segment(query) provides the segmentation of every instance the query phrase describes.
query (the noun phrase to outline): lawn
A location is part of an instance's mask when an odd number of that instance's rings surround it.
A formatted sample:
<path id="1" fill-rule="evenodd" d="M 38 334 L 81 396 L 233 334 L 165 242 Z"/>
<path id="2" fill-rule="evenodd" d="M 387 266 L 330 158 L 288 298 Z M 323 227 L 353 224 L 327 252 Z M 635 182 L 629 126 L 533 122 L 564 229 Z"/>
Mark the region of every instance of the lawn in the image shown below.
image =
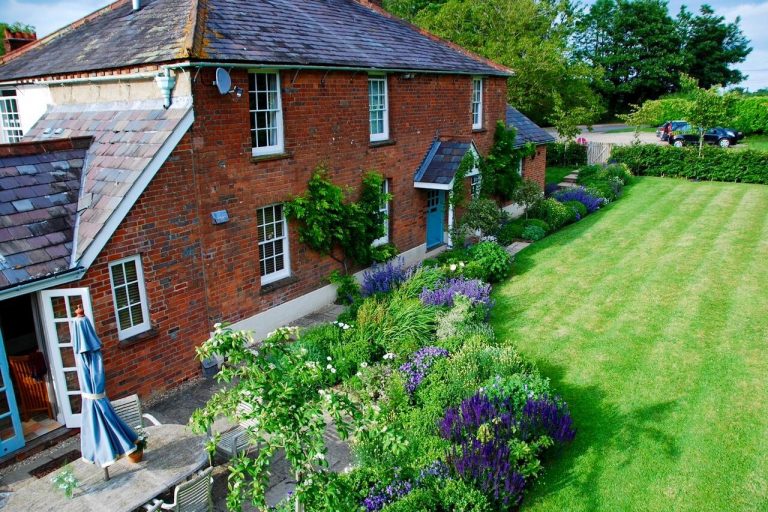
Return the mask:
<path id="1" fill-rule="evenodd" d="M 548 185 L 552 183 L 556 184 L 562 182 L 565 177 L 573 172 L 578 166 L 547 166 L 546 171 L 545 180 Z"/>
<path id="2" fill-rule="evenodd" d="M 573 445 L 545 460 L 546 473 L 534 486 L 523 507 L 527 511 L 689 511 L 768 510 L 768 214 L 768 186 L 643 178 L 627 190 L 624 198 L 609 207 L 519 253 L 514 277 L 495 291 L 496 306 L 492 319 L 500 338 L 514 342 L 524 355 L 534 360 L 571 407 L 578 433 Z"/>

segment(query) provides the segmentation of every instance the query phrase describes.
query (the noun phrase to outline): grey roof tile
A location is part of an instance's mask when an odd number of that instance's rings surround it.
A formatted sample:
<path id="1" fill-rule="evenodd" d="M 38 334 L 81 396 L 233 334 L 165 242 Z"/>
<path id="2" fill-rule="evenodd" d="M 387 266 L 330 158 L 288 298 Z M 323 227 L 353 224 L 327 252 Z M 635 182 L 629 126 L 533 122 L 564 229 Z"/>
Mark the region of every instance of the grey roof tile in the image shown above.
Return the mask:
<path id="1" fill-rule="evenodd" d="M 145 64 L 177 61 L 181 59 L 267 64 L 442 72 L 507 76 L 509 70 L 443 41 L 385 12 L 351 0 L 144 0 L 141 10 L 133 13 L 130 1 L 120 0 L 84 22 L 77 22 L 10 56 L 0 67 L 0 81 L 92 71 Z M 68 129 L 83 130 L 78 124 L 66 124 L 59 136 L 68 136 Z M 97 115 L 89 119 L 102 120 Z"/>
<path id="2" fill-rule="evenodd" d="M 0 168 L 16 170 L 16 178 L 4 182 L 5 186 L 15 185 L 15 189 L 6 189 L 7 194 L 0 195 L 0 225 L 6 226 L 0 230 L 0 257 L 5 261 L 0 272 L 0 289 L 68 268 L 75 219 L 74 210 L 77 200 L 82 168 L 69 164 L 66 171 L 55 171 L 49 162 L 68 161 L 75 155 L 81 161 L 85 157 L 86 149 L 73 151 L 57 151 L 10 157 L 0 157 Z"/>
<path id="3" fill-rule="evenodd" d="M 416 173 L 414 179 L 415 183 L 443 185 L 449 185 L 453 180 L 463 157 L 474 145 L 470 140 L 448 139 L 441 140 L 435 140 L 429 149 L 422 163 Z"/>
<path id="4" fill-rule="evenodd" d="M 555 137 L 541 128 L 524 115 L 514 108 L 508 105 L 506 112 L 506 123 L 507 127 L 514 127 L 517 131 L 515 144 L 516 148 L 522 146 L 529 142 L 539 145 L 555 141 Z"/>

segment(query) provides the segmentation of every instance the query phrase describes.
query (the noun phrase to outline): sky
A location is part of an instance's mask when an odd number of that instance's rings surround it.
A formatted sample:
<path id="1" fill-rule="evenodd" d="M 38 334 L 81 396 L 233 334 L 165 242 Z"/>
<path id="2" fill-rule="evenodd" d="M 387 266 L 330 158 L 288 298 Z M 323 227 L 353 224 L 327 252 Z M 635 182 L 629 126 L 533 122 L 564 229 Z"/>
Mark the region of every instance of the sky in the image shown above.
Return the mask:
<path id="1" fill-rule="evenodd" d="M 707 3 L 730 22 L 740 15 L 742 31 L 752 42 L 753 50 L 745 62 L 736 66 L 750 77 L 740 85 L 755 90 L 768 87 L 768 31 L 764 28 L 768 21 L 768 0 L 669 0 L 670 10 L 673 16 L 677 14 L 682 4 L 686 4 L 695 13 L 702 4 Z M 34 26 L 37 30 L 38 37 L 42 37 L 59 28 L 109 3 L 104 0 L 0 0 L 0 21 L 12 23 L 18 21 Z M 595 0 L 584 0 L 588 5 Z"/>

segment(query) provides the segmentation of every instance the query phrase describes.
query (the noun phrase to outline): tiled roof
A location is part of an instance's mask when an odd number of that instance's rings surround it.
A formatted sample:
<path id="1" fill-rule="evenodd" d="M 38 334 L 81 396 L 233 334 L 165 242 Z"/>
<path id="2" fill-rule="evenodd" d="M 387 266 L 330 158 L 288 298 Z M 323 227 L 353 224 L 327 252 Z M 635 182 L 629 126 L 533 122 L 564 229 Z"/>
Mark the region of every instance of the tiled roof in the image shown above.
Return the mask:
<path id="1" fill-rule="evenodd" d="M 0 146 L 0 289 L 67 270 L 70 266 L 76 210 L 84 160 L 90 138 L 68 141 L 55 140 L 44 143 L 25 143 Z"/>
<path id="2" fill-rule="evenodd" d="M 511 71 L 437 38 L 369 4 L 363 5 L 354 0 L 142 0 L 143 8 L 133 13 L 130 0 L 120 0 L 106 8 L 6 57 L 5 64 L 0 64 L 0 81 L 99 70 L 179 60 L 245 62 L 258 64 L 295 65 L 445 72 L 491 75 L 508 75 Z"/>
<path id="3" fill-rule="evenodd" d="M 530 142 L 538 145 L 556 141 L 555 137 L 540 127 L 524 115 L 514 108 L 508 105 L 506 112 L 506 121 L 507 127 L 514 127 L 517 131 L 515 145 L 518 147 Z"/>
<path id="4" fill-rule="evenodd" d="M 168 61 L 185 57 L 186 41 L 196 0 L 142 0 L 143 8 L 133 13 L 130 0 L 120 0 L 86 18 L 18 51 L 18 57 L 11 54 L 6 64 L 0 65 L 0 79 L 5 80 L 105 69 Z"/>
<path id="5" fill-rule="evenodd" d="M 273 0 L 251 1 L 209 0 L 204 41 L 205 58 L 212 60 L 241 61 L 282 64 L 295 64 L 456 72 L 501 75 L 508 74 L 507 70 L 427 34 L 414 26 L 384 12 L 361 4 L 353 0 Z"/>
<path id="6" fill-rule="evenodd" d="M 96 237 L 183 118 L 191 108 L 191 98 L 175 98 L 172 107 L 164 110 L 161 100 L 150 100 L 138 102 L 55 106 L 50 108 L 25 136 L 24 140 L 46 140 L 50 138 L 89 136 L 93 137 L 93 142 L 88 151 L 88 160 L 81 196 L 79 221 L 77 229 L 76 260 L 80 258 Z"/>
<path id="7" fill-rule="evenodd" d="M 435 185 L 450 185 L 464 156 L 474 145 L 470 140 L 464 140 L 446 139 L 434 141 L 416 174 L 414 180 L 418 187 L 419 184 Z"/>

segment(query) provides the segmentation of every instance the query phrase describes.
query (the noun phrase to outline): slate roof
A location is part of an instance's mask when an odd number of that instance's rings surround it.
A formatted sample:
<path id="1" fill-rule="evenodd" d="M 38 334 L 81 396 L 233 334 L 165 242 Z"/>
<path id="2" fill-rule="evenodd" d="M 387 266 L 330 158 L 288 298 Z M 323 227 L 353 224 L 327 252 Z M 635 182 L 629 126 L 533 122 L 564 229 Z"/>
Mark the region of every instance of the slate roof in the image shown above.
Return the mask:
<path id="1" fill-rule="evenodd" d="M 88 138 L 69 145 L 67 149 L 58 141 L 37 146 L 32 154 L 23 154 L 31 145 L 4 145 L 0 154 L 0 289 L 38 278 L 66 271 L 70 266 L 76 210 L 86 149 L 91 142 Z"/>
<path id="2" fill-rule="evenodd" d="M 77 229 L 76 262 L 80 258 L 102 229 L 133 186 L 185 115 L 191 110 L 191 98 L 175 98 L 172 106 L 166 110 L 162 107 L 162 100 L 150 100 L 135 102 L 63 105 L 51 107 L 24 137 L 24 141 L 42 141 L 52 138 L 87 136 L 94 137 L 88 152 L 88 160 L 81 196 L 79 221 Z"/>
<path id="3" fill-rule="evenodd" d="M 363 5 L 354 0 L 142 0 L 143 8 L 133 13 L 130 0 L 119 1 L 43 39 L 5 57 L 5 64 L 0 64 L 0 81 L 181 60 L 243 62 L 258 64 L 296 65 L 497 75 L 510 75 L 509 70 L 438 38 L 369 4 Z"/>
<path id="4" fill-rule="evenodd" d="M 132 11 L 131 0 L 120 0 L 10 55 L 6 63 L 0 66 L 0 80 L 6 80 L 138 65 L 143 64 L 170 61 L 184 57 L 196 0 L 143 0 L 144 7 L 136 13 Z"/>
<path id="5" fill-rule="evenodd" d="M 508 105 L 506 112 L 506 121 L 507 127 L 513 127 L 517 130 L 515 146 L 519 147 L 531 142 L 538 145 L 556 141 L 555 137 L 540 127 L 531 120 L 514 108 Z"/>
<path id="6" fill-rule="evenodd" d="M 472 148 L 477 152 L 473 142 L 469 140 L 448 139 L 434 141 L 421 165 L 417 171 L 414 180 L 417 188 L 419 184 L 436 185 L 450 185 L 466 152 Z"/>

